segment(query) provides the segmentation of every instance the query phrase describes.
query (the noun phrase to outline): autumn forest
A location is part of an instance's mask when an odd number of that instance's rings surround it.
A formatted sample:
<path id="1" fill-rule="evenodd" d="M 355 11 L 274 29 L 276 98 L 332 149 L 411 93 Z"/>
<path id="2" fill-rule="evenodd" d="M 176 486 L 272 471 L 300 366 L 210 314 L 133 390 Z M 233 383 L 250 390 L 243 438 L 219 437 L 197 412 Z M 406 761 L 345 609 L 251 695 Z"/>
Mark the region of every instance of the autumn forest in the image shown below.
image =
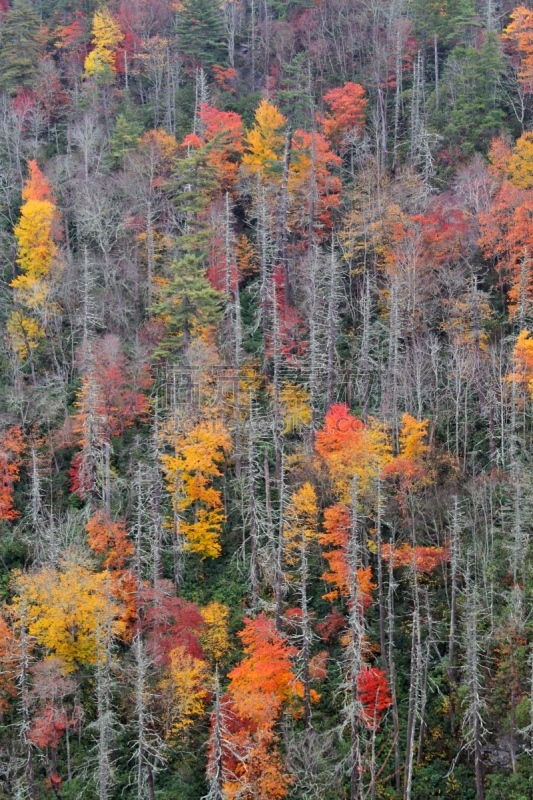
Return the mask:
<path id="1" fill-rule="evenodd" d="M 533 800 L 533 5 L 492 0 L 0 0 L 0 800 Z"/>

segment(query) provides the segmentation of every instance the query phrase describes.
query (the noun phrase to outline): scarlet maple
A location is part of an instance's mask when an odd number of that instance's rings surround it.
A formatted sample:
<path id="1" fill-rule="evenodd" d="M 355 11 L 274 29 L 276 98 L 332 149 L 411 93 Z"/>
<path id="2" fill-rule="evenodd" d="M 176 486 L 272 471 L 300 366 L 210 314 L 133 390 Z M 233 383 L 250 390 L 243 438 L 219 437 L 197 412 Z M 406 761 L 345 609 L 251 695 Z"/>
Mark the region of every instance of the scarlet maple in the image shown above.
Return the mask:
<path id="1" fill-rule="evenodd" d="M 364 724 L 368 727 L 374 729 L 379 725 L 384 711 L 392 705 L 392 701 L 389 687 L 385 671 L 374 667 L 364 667 L 359 674 L 357 682 L 359 699 L 363 707 L 364 715 Z"/>

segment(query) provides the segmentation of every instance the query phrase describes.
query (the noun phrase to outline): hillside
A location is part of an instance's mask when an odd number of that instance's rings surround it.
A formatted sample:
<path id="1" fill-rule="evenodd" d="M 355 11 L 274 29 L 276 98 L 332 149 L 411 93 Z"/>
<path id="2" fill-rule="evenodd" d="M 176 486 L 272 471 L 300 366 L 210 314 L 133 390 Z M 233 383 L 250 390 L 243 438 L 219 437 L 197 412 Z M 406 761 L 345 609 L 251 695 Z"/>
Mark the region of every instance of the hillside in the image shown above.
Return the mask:
<path id="1" fill-rule="evenodd" d="M 533 795 L 533 7 L 480 0 L 0 0 L 0 800 L 530 800 Z"/>

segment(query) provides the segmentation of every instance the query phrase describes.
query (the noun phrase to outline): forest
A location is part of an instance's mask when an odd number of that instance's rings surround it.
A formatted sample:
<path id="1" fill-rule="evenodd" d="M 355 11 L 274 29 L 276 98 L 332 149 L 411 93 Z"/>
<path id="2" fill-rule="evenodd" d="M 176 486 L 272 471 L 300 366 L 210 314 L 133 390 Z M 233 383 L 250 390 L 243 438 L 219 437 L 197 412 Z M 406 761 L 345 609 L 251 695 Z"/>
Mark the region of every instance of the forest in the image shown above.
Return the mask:
<path id="1" fill-rule="evenodd" d="M 533 2 L 517 6 L 508 0 L 0 0 L 0 800 L 533 800 Z"/>

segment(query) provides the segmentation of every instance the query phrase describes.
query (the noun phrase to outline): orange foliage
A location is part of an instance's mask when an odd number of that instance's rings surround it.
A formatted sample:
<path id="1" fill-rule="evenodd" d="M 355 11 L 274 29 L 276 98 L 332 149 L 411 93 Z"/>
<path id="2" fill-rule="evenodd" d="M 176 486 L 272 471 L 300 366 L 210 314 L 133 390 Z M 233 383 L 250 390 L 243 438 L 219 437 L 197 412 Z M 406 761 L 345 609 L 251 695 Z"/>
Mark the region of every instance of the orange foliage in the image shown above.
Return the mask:
<path id="1" fill-rule="evenodd" d="M 125 525 L 122 521 L 112 522 L 102 510 L 98 510 L 89 520 L 86 526 L 89 545 L 95 554 L 105 556 L 102 566 L 113 569 L 122 568 L 127 558 L 131 557 L 134 552 L 133 543 L 128 540 Z"/>
<path id="2" fill-rule="evenodd" d="M 244 151 L 242 118 L 235 112 L 222 111 L 206 103 L 201 103 L 199 113 L 201 134 L 190 134 L 182 141 L 182 147 L 190 147 L 194 149 L 206 148 L 207 163 L 212 169 L 221 190 L 230 190 L 235 184 L 242 155 Z"/>
<path id="3" fill-rule="evenodd" d="M 313 209 L 313 222 L 315 234 L 320 238 L 327 236 L 333 224 L 332 213 L 340 204 L 341 180 L 331 172 L 341 164 L 341 158 L 332 152 L 326 139 L 318 132 L 309 133 L 302 130 L 296 130 L 293 137 L 289 181 L 289 190 L 293 198 L 289 218 L 291 227 L 305 232 L 309 226 L 309 216 Z"/>
<path id="4" fill-rule="evenodd" d="M 39 202 L 46 202 L 54 204 L 56 201 L 53 195 L 49 181 L 41 171 L 35 159 L 28 162 L 29 175 L 24 186 L 22 193 L 22 199 L 27 202 L 31 200 Z"/>
<path id="5" fill-rule="evenodd" d="M 255 620 L 246 619 L 244 630 L 239 633 L 239 637 L 243 643 L 245 656 L 239 665 L 229 673 L 230 683 L 228 691 L 234 702 L 240 716 L 247 718 L 257 725 L 272 724 L 281 711 L 282 706 L 299 694 L 301 685 L 294 676 L 291 659 L 296 655 L 296 649 L 288 644 L 285 638 L 276 631 L 273 621 L 261 613 Z"/>
<path id="6" fill-rule="evenodd" d="M 527 330 L 522 330 L 518 337 L 513 352 L 513 372 L 507 376 L 509 381 L 514 381 L 520 386 L 525 387 L 528 391 L 530 396 L 533 397 L 533 339 Z"/>
<path id="7" fill-rule="evenodd" d="M 229 673 L 230 683 L 228 689 L 229 699 L 226 703 L 226 729 L 224 733 L 223 765 L 224 787 L 225 797 L 252 800 L 282 800 L 286 795 L 292 779 L 286 772 L 277 751 L 277 737 L 274 728 L 283 707 L 302 695 L 303 686 L 295 677 L 292 667 L 292 659 L 297 652 L 275 628 L 273 621 L 262 614 L 253 620 L 246 620 L 244 630 L 239 634 L 244 646 L 244 657 L 240 664 Z"/>
<path id="8" fill-rule="evenodd" d="M 364 127 L 367 102 L 364 88 L 360 85 L 348 81 L 344 86 L 335 88 L 327 92 L 324 96 L 324 100 L 330 110 L 323 119 L 323 127 L 325 135 L 333 141 L 340 142 L 350 136 L 360 137 Z"/>
<path id="9" fill-rule="evenodd" d="M 533 11 L 523 6 L 519 6 L 513 10 L 510 16 L 510 23 L 504 30 L 503 39 L 515 64 L 518 79 L 526 94 L 531 94 L 533 90 Z"/>
<path id="10" fill-rule="evenodd" d="M 326 463 L 341 501 L 350 502 L 353 477 L 358 476 L 357 493 L 365 493 L 384 465 L 393 458 L 385 428 L 372 418 L 367 425 L 352 415 L 345 404 L 335 404 L 330 407 L 325 417 L 323 428 L 317 432 L 315 440 L 315 449 Z"/>
<path id="11" fill-rule="evenodd" d="M 15 654 L 16 642 L 14 633 L 2 616 L 0 616 L 0 714 L 7 710 L 9 699 L 17 695 L 16 678 L 17 670 L 15 660 Z"/>
<path id="12" fill-rule="evenodd" d="M 533 249 L 533 194 L 529 188 L 533 181 L 533 152 L 530 136 L 527 134 L 520 138 L 513 149 L 501 138 L 493 141 L 489 155 L 492 165 L 491 170 L 499 185 L 488 212 L 479 212 L 480 230 L 479 244 L 486 258 L 495 261 L 501 283 L 509 287 L 508 296 L 511 314 L 532 304 L 533 300 L 533 271 L 530 266 Z"/>
<path id="13" fill-rule="evenodd" d="M 13 486 L 20 478 L 21 457 L 26 447 L 21 430 L 17 425 L 3 432 L 0 437 L 0 520 L 10 521 L 18 518 L 20 514 L 13 506 Z"/>
<path id="14" fill-rule="evenodd" d="M 403 486 L 416 484 L 420 485 L 429 480 L 425 463 L 425 457 L 429 451 L 429 447 L 425 442 L 427 435 L 428 420 L 420 421 L 406 413 L 402 417 L 399 439 L 400 449 L 399 455 L 383 468 L 383 476 L 398 477 Z"/>
<path id="15" fill-rule="evenodd" d="M 382 556 L 385 561 L 389 563 L 392 553 L 393 565 L 395 568 L 402 567 L 413 567 L 419 573 L 429 573 L 450 560 L 450 553 L 448 548 L 442 547 L 417 546 L 413 548 L 410 544 L 405 543 L 394 549 L 390 544 L 387 543 L 382 545 Z"/>
<path id="16" fill-rule="evenodd" d="M 318 539 L 323 548 L 323 555 L 328 563 L 329 571 L 325 572 L 322 577 L 326 582 L 332 584 L 336 588 L 322 596 L 326 599 L 333 601 L 341 596 L 349 597 L 350 593 L 349 580 L 349 568 L 347 560 L 347 550 L 351 529 L 351 512 L 345 505 L 336 505 L 324 510 L 324 523 L 325 533 L 319 535 Z M 375 588 L 372 578 L 371 566 L 364 568 L 358 568 L 357 575 L 359 601 L 365 611 L 372 603 L 372 592 Z"/>

